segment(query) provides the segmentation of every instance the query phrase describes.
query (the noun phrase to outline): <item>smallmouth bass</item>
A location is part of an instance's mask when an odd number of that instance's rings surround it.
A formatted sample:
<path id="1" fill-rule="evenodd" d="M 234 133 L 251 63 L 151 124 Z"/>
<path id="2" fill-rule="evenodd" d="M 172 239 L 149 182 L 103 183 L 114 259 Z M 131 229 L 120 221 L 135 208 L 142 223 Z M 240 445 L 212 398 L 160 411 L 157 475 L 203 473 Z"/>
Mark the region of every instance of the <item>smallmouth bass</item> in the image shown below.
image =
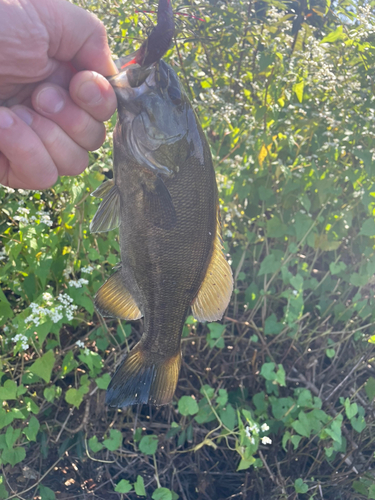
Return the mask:
<path id="1" fill-rule="evenodd" d="M 118 118 L 114 133 L 114 180 L 103 183 L 92 195 L 104 198 L 89 227 L 93 233 L 120 228 L 121 266 L 99 290 L 95 298 L 95 307 L 105 317 L 114 317 L 126 320 L 135 320 L 144 316 L 144 331 L 140 341 L 130 352 L 115 373 L 107 390 L 106 403 L 110 406 L 119 408 L 134 404 L 147 403 L 161 405 L 170 402 L 175 391 L 181 364 L 181 333 L 190 307 L 195 318 L 201 321 L 214 321 L 221 318 L 229 302 L 233 286 L 231 269 L 222 252 L 218 192 L 209 146 L 192 107 L 173 69 L 160 59 L 169 47 L 174 31 L 173 13 L 169 0 L 159 0 L 158 24 L 137 52 L 120 60 L 121 72 L 110 79 L 118 100 Z"/>

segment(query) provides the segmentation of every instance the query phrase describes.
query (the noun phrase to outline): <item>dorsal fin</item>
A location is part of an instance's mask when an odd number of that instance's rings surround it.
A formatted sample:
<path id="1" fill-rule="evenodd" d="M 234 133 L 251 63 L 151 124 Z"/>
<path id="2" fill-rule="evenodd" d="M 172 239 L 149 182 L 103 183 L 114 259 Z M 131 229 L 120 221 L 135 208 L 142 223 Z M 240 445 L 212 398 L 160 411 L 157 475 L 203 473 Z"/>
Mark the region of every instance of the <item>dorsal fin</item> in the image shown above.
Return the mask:
<path id="1" fill-rule="evenodd" d="M 91 196 L 98 197 L 103 199 L 90 225 L 90 230 L 92 233 L 97 232 L 105 232 L 117 228 L 120 224 L 121 221 L 120 216 L 120 195 L 119 190 L 113 180 L 109 180 L 105 182 L 91 194 Z"/>
<path id="2" fill-rule="evenodd" d="M 192 312 L 194 317 L 199 321 L 215 321 L 221 319 L 228 305 L 233 289 L 233 279 L 231 269 L 223 253 L 223 248 L 220 230 L 219 210 L 218 215 L 216 234 L 213 251 L 207 271 L 198 293 L 192 304 Z"/>
<path id="3" fill-rule="evenodd" d="M 95 306 L 103 317 L 114 317 L 126 320 L 136 320 L 141 318 L 142 314 L 132 296 L 123 283 L 121 272 L 117 271 L 106 281 L 98 291 L 95 297 Z"/>

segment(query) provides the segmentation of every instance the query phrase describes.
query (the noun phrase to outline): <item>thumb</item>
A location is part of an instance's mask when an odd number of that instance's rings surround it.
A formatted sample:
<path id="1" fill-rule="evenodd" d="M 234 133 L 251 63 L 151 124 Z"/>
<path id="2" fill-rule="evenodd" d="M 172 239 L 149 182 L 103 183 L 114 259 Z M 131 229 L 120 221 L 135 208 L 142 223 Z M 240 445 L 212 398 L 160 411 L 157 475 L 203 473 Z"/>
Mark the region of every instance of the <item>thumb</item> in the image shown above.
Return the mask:
<path id="1" fill-rule="evenodd" d="M 94 15 L 81 8 L 76 6 L 65 0 L 31 0 L 41 20 L 49 33 L 50 42 L 48 56 L 59 61 L 72 62 L 77 70 L 91 70 L 106 76 L 116 74 L 117 70 L 111 56 L 105 28 L 102 22 Z"/>

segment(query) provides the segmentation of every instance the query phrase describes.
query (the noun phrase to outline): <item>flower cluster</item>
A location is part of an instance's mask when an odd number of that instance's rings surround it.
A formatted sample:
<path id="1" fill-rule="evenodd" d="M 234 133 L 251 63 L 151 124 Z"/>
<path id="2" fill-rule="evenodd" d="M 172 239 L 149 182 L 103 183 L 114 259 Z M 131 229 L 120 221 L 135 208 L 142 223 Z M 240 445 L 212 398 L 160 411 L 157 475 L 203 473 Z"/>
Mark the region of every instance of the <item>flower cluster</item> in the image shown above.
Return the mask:
<path id="1" fill-rule="evenodd" d="M 84 267 L 82 267 L 81 270 L 82 273 L 91 273 L 94 269 L 94 267 L 93 267 L 89 265 L 90 266 Z"/>
<path id="2" fill-rule="evenodd" d="M 0 261 L 5 259 L 7 257 L 7 253 L 5 249 L 6 248 L 2 248 L 0 251 Z"/>
<path id="3" fill-rule="evenodd" d="M 253 423 L 247 426 L 246 425 L 245 432 L 246 436 L 249 438 L 252 444 L 255 444 L 255 438 L 254 440 L 253 434 L 259 435 L 259 431 L 265 432 L 269 430 L 269 428 L 268 424 L 264 423 L 262 424 L 260 428 L 259 427 L 256 423 Z M 264 436 L 260 438 L 261 442 L 265 445 L 268 444 L 272 444 L 272 440 L 267 436 Z"/>
<path id="4" fill-rule="evenodd" d="M 51 220 L 50 215 L 46 212 L 42 211 L 38 211 L 36 215 L 29 218 L 30 209 L 21 206 L 17 209 L 17 213 L 22 215 L 17 215 L 13 218 L 24 225 L 34 225 L 37 221 L 40 224 L 44 224 L 50 227 L 53 225 L 53 221 Z"/>
<path id="5" fill-rule="evenodd" d="M 81 278 L 77 280 L 70 280 L 68 284 L 69 284 L 70 287 L 81 288 L 82 288 L 83 285 L 87 285 L 89 282 L 87 279 Z"/>
<path id="6" fill-rule="evenodd" d="M 18 334 L 13 337 L 13 342 L 16 343 L 21 342 L 21 348 L 22 350 L 26 350 L 29 348 L 28 339 L 25 335 L 19 334 Z"/>
<path id="7" fill-rule="evenodd" d="M 73 304 L 73 300 L 69 295 L 62 293 L 56 298 L 61 304 L 56 304 L 51 294 L 47 292 L 42 295 L 46 305 L 39 305 L 33 302 L 30 306 L 32 313 L 25 319 L 25 323 L 34 323 L 35 326 L 39 326 L 40 323 L 44 318 L 49 317 L 55 324 L 65 317 L 69 321 L 73 320 L 74 311 L 79 307 Z"/>

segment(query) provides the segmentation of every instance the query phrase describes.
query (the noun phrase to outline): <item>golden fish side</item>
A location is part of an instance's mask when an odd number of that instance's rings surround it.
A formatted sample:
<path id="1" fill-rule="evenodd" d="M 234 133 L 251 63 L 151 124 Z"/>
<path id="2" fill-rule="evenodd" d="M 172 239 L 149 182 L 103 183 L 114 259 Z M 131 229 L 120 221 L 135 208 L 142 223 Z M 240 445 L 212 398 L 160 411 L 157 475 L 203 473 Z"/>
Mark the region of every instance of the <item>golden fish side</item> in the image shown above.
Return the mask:
<path id="1" fill-rule="evenodd" d="M 121 267 L 98 291 L 95 302 L 97 308 L 102 315 L 134 320 L 144 315 L 144 332 L 140 340 L 117 370 L 108 389 L 106 402 L 111 406 L 122 407 L 139 403 L 166 404 L 173 398 L 181 363 L 181 333 L 189 307 L 199 321 L 221 319 L 229 301 L 233 285 L 231 270 L 222 253 L 217 187 L 209 146 L 186 95 L 171 67 L 161 61 L 148 72 L 139 67 L 138 85 L 134 86 L 134 67 L 121 74 L 111 79 L 118 98 L 118 120 L 114 135 L 114 183 L 103 184 L 95 194 L 104 198 L 91 225 L 93 231 L 108 230 L 120 225 Z"/>

